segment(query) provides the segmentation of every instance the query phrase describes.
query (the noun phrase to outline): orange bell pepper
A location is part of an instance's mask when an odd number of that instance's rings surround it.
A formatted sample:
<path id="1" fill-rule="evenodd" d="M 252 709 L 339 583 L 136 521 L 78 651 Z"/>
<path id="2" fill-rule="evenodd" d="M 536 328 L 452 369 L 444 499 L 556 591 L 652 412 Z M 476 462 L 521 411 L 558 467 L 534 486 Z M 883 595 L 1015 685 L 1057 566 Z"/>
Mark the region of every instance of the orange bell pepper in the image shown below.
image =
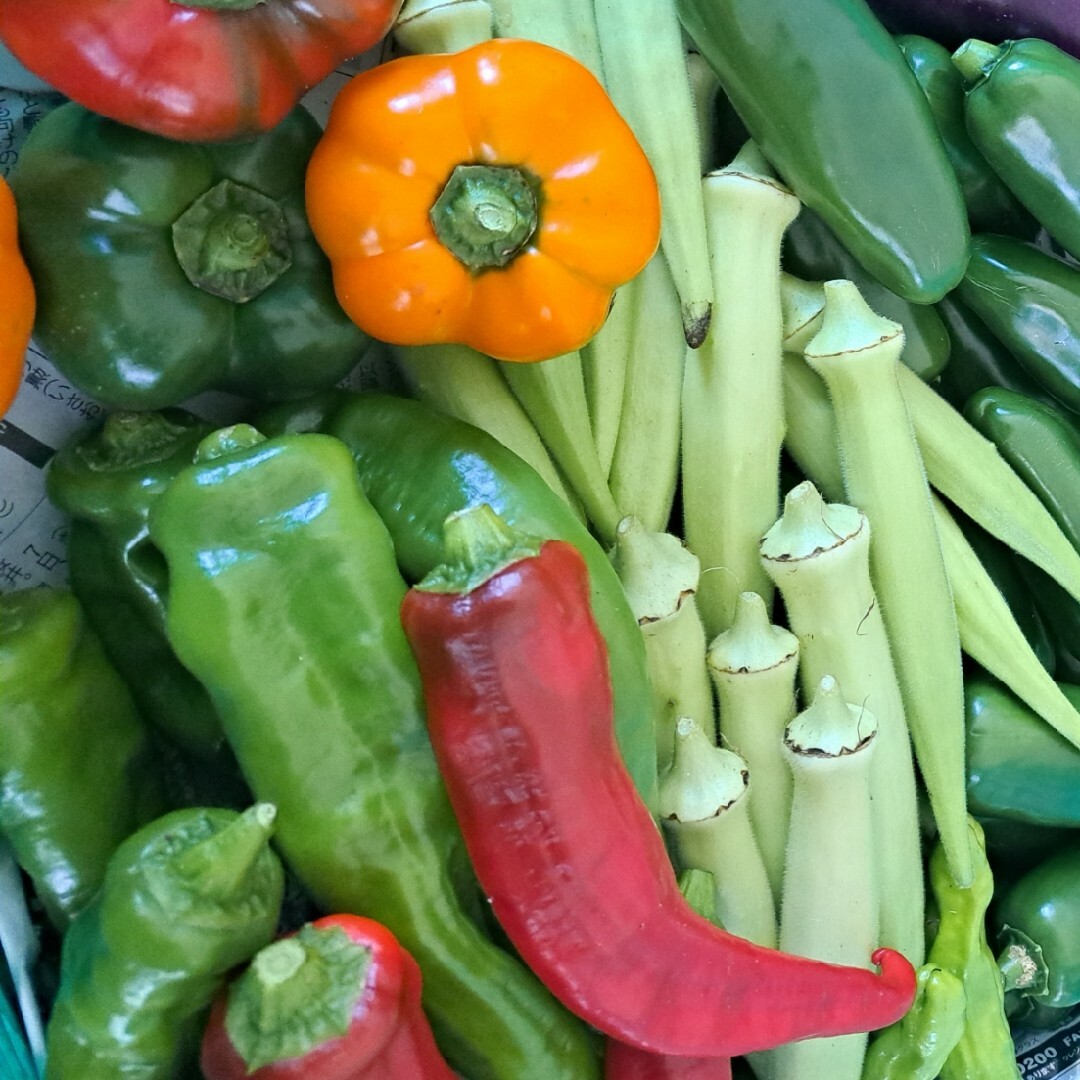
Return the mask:
<path id="1" fill-rule="evenodd" d="M 0 280 L 3 284 L 0 302 L 0 417 L 7 411 L 14 399 L 22 379 L 25 351 L 29 341 L 35 313 L 35 293 L 33 283 L 18 246 L 16 203 L 10 188 L 0 175 Z"/>
<path id="2" fill-rule="evenodd" d="M 593 74 L 567 54 L 531 40 L 497 39 L 451 54 L 405 56 L 358 75 L 338 95 L 307 171 L 307 212 L 314 234 L 331 261 L 338 300 L 354 322 L 378 340 L 405 345 L 458 342 L 503 360 L 537 362 L 585 345 L 605 321 L 614 288 L 638 274 L 658 247 L 661 207 L 655 177 L 643 150 Z"/>

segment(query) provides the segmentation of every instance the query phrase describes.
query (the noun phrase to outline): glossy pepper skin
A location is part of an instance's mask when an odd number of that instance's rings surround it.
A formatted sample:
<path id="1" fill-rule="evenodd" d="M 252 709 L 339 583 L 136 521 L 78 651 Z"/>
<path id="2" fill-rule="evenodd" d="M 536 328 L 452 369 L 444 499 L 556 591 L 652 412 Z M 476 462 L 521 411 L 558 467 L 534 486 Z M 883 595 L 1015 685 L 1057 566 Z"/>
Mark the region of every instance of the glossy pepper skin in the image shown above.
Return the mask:
<path id="1" fill-rule="evenodd" d="M 22 379 L 25 351 L 29 341 L 36 311 L 36 294 L 33 282 L 20 250 L 18 239 L 18 219 L 15 198 L 6 180 L 0 175 L 0 274 L 2 303 L 0 301 L 0 418 L 7 411 L 15 397 Z"/>
<path id="2" fill-rule="evenodd" d="M 32 588 L 0 594 L 0 826 L 53 924 L 62 932 L 94 896 L 104 877 L 109 858 L 123 840 L 164 808 L 155 770 L 155 756 L 128 690 L 110 662 L 74 595 L 64 588 Z"/>
<path id="3" fill-rule="evenodd" d="M 914 993 L 914 971 L 901 955 L 885 948 L 873 953 L 882 972 L 826 964 L 769 950 L 728 934 L 694 912 L 681 894 L 660 833 L 626 773 L 613 738 L 611 689 L 604 641 L 590 612 L 588 574 L 579 551 L 564 540 L 537 541 L 510 530 L 487 505 L 447 521 L 448 561 L 407 592 L 400 617 L 419 666 L 432 744 L 475 871 L 495 916 L 527 964 L 565 1005 L 603 1033 L 653 1054 L 728 1057 L 802 1038 L 869 1030 L 895 1021 L 908 1009 Z"/>
<path id="4" fill-rule="evenodd" d="M 385 926 L 371 919 L 353 915 L 328 915 L 304 926 L 297 933 L 263 948 L 215 1001 L 203 1036 L 200 1065 L 207 1080 L 454 1080 L 454 1074 L 440 1053 L 421 1005 L 421 973 L 417 963 Z"/>
<path id="5" fill-rule="evenodd" d="M 148 722 L 180 747 L 204 759 L 223 756 L 224 732 L 207 691 L 174 656 L 165 629 L 168 584 L 161 556 L 149 538 L 149 510 L 174 476 L 190 463 L 198 443 L 213 427 L 185 410 L 171 409 L 159 412 L 113 411 L 104 421 L 75 434 L 52 457 L 45 477 L 49 500 L 69 516 L 68 565 L 71 586 Z"/>
<path id="6" fill-rule="evenodd" d="M 755 142 L 802 201 L 824 219 L 863 267 L 892 291 L 915 303 L 934 303 L 954 287 L 963 272 L 967 255 L 968 225 L 961 191 L 922 90 L 890 35 L 861 0 L 806 0 L 795 5 L 786 0 L 678 0 L 676 5 L 686 31 L 713 69 Z"/>
<path id="7" fill-rule="evenodd" d="M 534 536 L 567 540 L 581 552 L 589 569 L 591 608 L 606 641 L 615 699 L 615 730 L 621 754 L 640 794 L 651 808 L 656 802 L 657 771 L 652 709 L 642 633 L 606 551 L 537 473 L 487 433 L 416 401 L 385 394 L 332 391 L 301 402 L 275 406 L 261 415 L 257 424 L 266 434 L 309 431 L 328 433 L 343 441 L 352 453 L 363 490 L 388 529 L 405 579 L 416 582 L 445 559 L 443 524 L 448 514 L 488 502 L 508 524 Z"/>
<path id="8" fill-rule="evenodd" d="M 293 398 L 337 382 L 358 362 L 368 342 L 334 300 L 330 269 L 307 225 L 303 202 L 304 168 L 321 130 L 312 116 L 299 107 L 268 133 L 248 141 L 219 144 L 181 143 L 126 127 L 69 102 L 48 114 L 31 132 L 11 181 L 20 207 L 20 238 L 39 295 L 35 339 L 72 383 L 109 407 L 146 410 L 169 407 L 214 387 L 261 399 Z"/>
<path id="9" fill-rule="evenodd" d="M 249 0 L 189 0 L 184 4 L 161 0 L 101 0 L 73 6 L 60 0 L 6 0 L 0 13 L 0 38 L 31 71 L 86 108 L 131 126 L 177 140 L 210 141 L 247 137 L 272 128 L 299 100 L 302 94 L 344 62 L 376 44 L 391 27 L 402 0 L 279 0 L 273 4 Z"/>
<path id="10" fill-rule="evenodd" d="M 1038 231 L 1038 225 L 996 174 L 972 141 L 965 122 L 965 89 L 963 77 L 952 61 L 950 50 L 935 40 L 915 34 L 898 35 L 895 40 L 927 97 L 946 151 L 960 183 L 972 230 L 1005 233 L 1030 238 Z"/>
<path id="11" fill-rule="evenodd" d="M 1080 413 L 1080 270 L 1031 244 L 1008 237 L 983 233 L 972 239 L 972 253 L 964 278 L 956 289 L 957 299 L 977 314 L 1012 354 L 1029 376 L 1070 410 Z"/>
<path id="12" fill-rule="evenodd" d="M 1074 135 L 1080 119 L 1080 60 L 1039 38 L 1023 38 L 998 45 L 970 38 L 952 56 L 966 83 L 965 109 L 966 128 L 977 148 L 1018 200 L 1067 252 L 1080 258 L 1080 155 Z"/>
<path id="13" fill-rule="evenodd" d="M 731 1080 L 731 1060 L 723 1058 L 680 1058 L 650 1053 L 614 1040 L 608 1040 L 606 1048 L 604 1080 Z"/>
<path id="14" fill-rule="evenodd" d="M 453 54 L 413 55 L 391 60 L 355 77 L 335 98 L 326 131 L 312 155 L 307 175 L 307 210 L 315 235 L 333 263 L 337 297 L 358 325 L 378 339 L 403 346 L 458 341 L 504 361 L 539 361 L 584 346 L 605 321 L 615 288 L 639 273 L 659 243 L 660 209 L 657 183 L 645 154 L 594 74 L 567 54 L 532 40 L 498 39 Z"/>
<path id="15" fill-rule="evenodd" d="M 111 858 L 104 882 L 92 904 L 76 919 L 62 942 L 60 984 L 46 1031 L 46 1080 L 168 1080 L 189 1073 L 197 1058 L 203 1015 L 231 969 L 248 959 L 272 939 L 283 897 L 284 875 L 281 863 L 269 846 L 275 808 L 258 803 L 241 814 L 217 807 L 176 810 L 154 820 L 127 839 Z"/>
<path id="16" fill-rule="evenodd" d="M 1007 990 L 1040 1006 L 1061 1009 L 1080 1003 L 1080 848 L 1074 842 L 1046 859 L 1009 886 L 994 906 L 993 923 L 998 929 L 999 958 Z"/>
<path id="17" fill-rule="evenodd" d="M 1046 827 L 1080 828 L 1080 753 L 1000 683 L 986 675 L 970 675 L 965 682 L 968 805 L 975 815 L 1008 819 Z M 1065 695 L 1080 710 L 1080 685 L 1058 683 Z"/>
<path id="18" fill-rule="evenodd" d="M 419 678 L 397 615 L 405 588 L 387 530 L 362 491 L 347 447 L 331 436 L 310 433 L 265 440 L 244 424 L 210 435 L 191 466 L 175 479 L 152 510 L 150 528 L 169 568 L 168 634 L 177 654 L 209 691 L 245 777 L 256 797 L 278 806 L 275 843 L 322 911 L 363 913 L 387 925 L 424 971 L 424 1003 L 443 1051 L 458 1070 L 481 1080 L 579 1075 L 586 1079 L 595 1072 L 593 1044 L 583 1025 L 564 1011 L 526 968 L 482 933 L 462 898 L 476 887 L 426 732 Z"/>

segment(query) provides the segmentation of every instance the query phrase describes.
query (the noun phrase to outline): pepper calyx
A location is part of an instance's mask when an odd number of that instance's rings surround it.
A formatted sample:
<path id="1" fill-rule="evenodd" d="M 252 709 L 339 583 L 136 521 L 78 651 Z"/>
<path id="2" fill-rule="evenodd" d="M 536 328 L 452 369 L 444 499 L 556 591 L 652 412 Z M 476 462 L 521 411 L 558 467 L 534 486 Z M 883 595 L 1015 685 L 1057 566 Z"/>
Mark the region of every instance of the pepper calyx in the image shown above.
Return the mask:
<path id="1" fill-rule="evenodd" d="M 1046 994 L 1049 986 L 1049 969 L 1044 958 L 1041 946 L 1021 930 L 1005 924 L 998 937 L 1003 946 L 997 960 L 1005 991 L 1017 991 L 1027 997 L 1039 997 Z"/>
<path id="2" fill-rule="evenodd" d="M 505 266 L 515 258 L 535 234 L 539 221 L 539 181 L 521 167 L 505 165 L 461 164 L 453 169 L 429 213 L 438 240 L 467 268 L 476 272 Z"/>
<path id="3" fill-rule="evenodd" d="M 75 451 L 87 468 L 94 472 L 121 471 L 136 465 L 148 464 L 168 459 L 200 424 L 194 416 L 174 410 L 156 411 L 117 410 L 108 414 L 97 437 L 78 444 Z"/>
<path id="4" fill-rule="evenodd" d="M 242 450 L 249 449 L 267 440 L 265 436 L 249 423 L 238 423 L 215 430 L 203 438 L 197 446 L 194 457 L 195 463 L 205 463 Z"/>
<path id="5" fill-rule="evenodd" d="M 317 927 L 307 924 L 295 934 L 264 947 L 230 988 L 224 1023 L 228 1037 L 250 1072 L 279 1061 L 302 1058 L 318 1047 L 347 1033 L 367 986 L 372 958 L 371 949 L 353 939 L 340 927 Z"/>
<path id="6" fill-rule="evenodd" d="M 291 267 L 292 258 L 288 221 L 278 201 L 252 188 L 225 178 L 194 200 L 172 224 L 173 248 L 183 272 L 191 283 L 202 290 L 235 303 L 246 303 L 263 292 Z"/>
<path id="7" fill-rule="evenodd" d="M 951 56 L 952 62 L 962 76 L 967 89 L 971 89 L 974 85 L 985 79 L 1004 55 L 1005 48 L 979 39 L 971 38 L 962 43 Z"/>
<path id="8" fill-rule="evenodd" d="M 501 571 L 517 562 L 538 555 L 544 540 L 515 531 L 490 505 L 484 503 L 449 514 L 444 523 L 444 544 L 446 558 L 416 585 L 416 589 L 429 592 L 468 593 L 481 586 Z"/>

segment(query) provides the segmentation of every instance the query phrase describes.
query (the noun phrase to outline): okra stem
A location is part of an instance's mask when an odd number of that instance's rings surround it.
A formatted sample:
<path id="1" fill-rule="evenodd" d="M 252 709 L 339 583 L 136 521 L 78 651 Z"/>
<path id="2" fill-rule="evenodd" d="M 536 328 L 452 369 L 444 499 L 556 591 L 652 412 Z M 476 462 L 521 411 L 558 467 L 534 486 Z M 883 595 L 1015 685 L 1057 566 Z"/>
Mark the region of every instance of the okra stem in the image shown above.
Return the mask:
<path id="1" fill-rule="evenodd" d="M 821 679 L 811 704 L 789 723 L 783 744 L 793 774 L 793 795 L 780 922 L 780 949 L 830 962 L 864 965 L 877 945 L 877 885 L 875 881 L 870 796 L 870 769 L 877 739 L 877 721 L 865 707 L 848 702 L 838 681 L 828 674 Z M 866 1033 L 827 1039 L 811 1039 L 778 1047 L 770 1057 L 772 1080 L 859 1080 L 867 1042 Z"/>
<path id="2" fill-rule="evenodd" d="M 654 696 L 658 767 L 661 771 L 670 764 L 674 748 L 676 719 L 680 716 L 692 717 L 709 737 L 715 739 L 715 720 L 712 690 L 706 667 L 706 640 L 695 600 L 700 574 L 700 562 L 675 535 L 650 531 L 630 516 L 620 522 L 611 558 L 644 636 L 648 671 Z"/>
<path id="3" fill-rule="evenodd" d="M 706 660 L 718 702 L 720 742 L 738 752 L 748 762 L 753 784 L 749 805 L 750 817 L 774 895 L 780 895 L 787 840 L 791 798 L 791 774 L 782 749 L 784 729 L 796 712 L 795 682 L 799 658 L 799 640 L 788 630 L 772 624 L 763 599 L 757 593 L 745 592 L 738 597 L 732 626 L 711 641 Z"/>
<path id="4" fill-rule="evenodd" d="M 821 329 L 805 349 L 806 360 L 824 379 L 832 402 L 848 502 L 865 512 L 875 536 L 870 552 L 871 576 L 892 651 L 914 748 L 953 874 L 960 885 L 972 880 L 971 854 L 967 840 L 963 676 L 959 632 L 933 511 L 928 483 L 896 373 L 904 339 L 901 325 L 875 315 L 849 280 L 825 284 L 826 306 Z"/>
<path id="5" fill-rule="evenodd" d="M 877 720 L 878 730 L 870 780 L 873 832 L 873 859 L 880 888 L 880 944 L 898 949 L 917 967 L 924 958 L 924 888 L 914 763 L 902 699 L 883 621 L 870 579 L 871 527 L 865 515 L 854 507 L 836 503 L 826 504 L 813 484 L 808 480 L 787 493 L 782 516 L 763 538 L 760 549 L 764 567 L 782 594 L 789 627 L 800 643 L 799 677 L 804 694 L 809 696 L 827 673 L 836 677 L 849 700 L 869 708 Z"/>
<path id="6" fill-rule="evenodd" d="M 714 879 L 716 915 L 725 930 L 761 945 L 776 948 L 777 934 L 774 899 L 747 811 L 751 779 L 746 761 L 734 752 L 714 746 L 699 725 L 690 717 L 680 717 L 675 727 L 674 759 L 660 778 L 659 812 L 673 838 L 682 866 L 708 871 Z"/>
<path id="7" fill-rule="evenodd" d="M 781 385 L 781 320 L 778 258 L 783 233 L 800 209 L 798 199 L 779 182 L 755 146 L 748 142 L 728 167 L 709 174 L 703 182 L 715 301 L 711 330 L 703 346 L 687 355 L 683 388 L 682 468 L 684 536 L 702 562 L 703 574 L 699 603 L 708 636 L 714 636 L 730 626 L 739 592 L 756 591 L 770 604 L 773 589 L 757 558 L 757 542 L 776 517 L 779 505 L 778 470 L 784 425 Z"/>
<path id="8" fill-rule="evenodd" d="M 620 513 L 637 516 L 647 527 L 659 531 L 668 527 L 678 479 L 681 425 L 681 399 L 684 364 L 688 349 L 682 331 L 679 299 L 667 261 L 662 252 L 654 256 L 635 282 L 632 347 L 626 359 L 625 384 L 617 439 L 608 482 Z"/>
<path id="9" fill-rule="evenodd" d="M 661 247 L 671 269 L 681 304 L 683 331 L 688 345 L 699 348 L 708 333 L 714 292 L 705 227 L 705 214 L 699 168 L 699 132 L 681 25 L 673 0 L 634 0 L 632 18 L 623 0 L 593 0 L 605 78 L 611 98 L 632 128 L 653 166 L 660 192 L 662 208 Z"/>

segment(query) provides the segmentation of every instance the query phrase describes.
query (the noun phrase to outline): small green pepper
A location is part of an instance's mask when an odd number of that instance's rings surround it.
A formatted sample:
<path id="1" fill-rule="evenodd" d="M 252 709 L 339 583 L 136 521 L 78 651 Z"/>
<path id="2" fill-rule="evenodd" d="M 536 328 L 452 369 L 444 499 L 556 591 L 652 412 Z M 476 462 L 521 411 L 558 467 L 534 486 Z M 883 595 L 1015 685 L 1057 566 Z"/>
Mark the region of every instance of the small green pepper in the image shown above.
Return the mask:
<path id="1" fill-rule="evenodd" d="M 1009 887 L 997 900 L 993 918 L 1001 951 L 999 961 L 1007 990 L 1049 1008 L 1064 1008 L 1080 1003 L 1080 845 L 1074 843 L 1036 866 Z"/>
<path id="2" fill-rule="evenodd" d="M 1031 378 L 1068 408 L 1080 412 L 1080 269 L 1028 243 L 1006 236 L 982 234 L 972 237 L 971 254 L 964 276 L 955 291 L 956 298 L 978 315 Z"/>
<path id="3" fill-rule="evenodd" d="M 163 809 L 151 747 L 143 723 L 128 692 L 71 592 L 60 588 L 32 588 L 0 594 L 0 825 L 54 925 L 61 930 L 90 902 L 104 878 L 109 858 L 125 838 Z"/>
<path id="4" fill-rule="evenodd" d="M 304 179 L 308 159 L 320 136 L 319 124 L 300 107 L 269 132 L 247 141 L 209 144 L 183 143 L 123 126 L 71 102 L 51 112 L 31 131 L 10 181 L 19 206 L 21 248 L 37 290 L 36 340 L 69 380 L 101 402 L 116 408 L 151 409 L 174 405 L 210 388 L 228 389 L 249 397 L 274 400 L 295 397 L 336 383 L 358 363 L 369 341 L 343 313 L 335 298 L 329 264 L 310 231 L 304 209 Z"/>
<path id="5" fill-rule="evenodd" d="M 584 1025 L 564 1009 L 527 968 L 483 933 L 463 897 L 478 893 L 426 731 L 421 681 L 398 615 L 406 589 L 386 527 L 363 494 L 349 449 L 332 436 L 311 432 L 266 439 L 246 424 L 207 435 L 190 466 L 177 476 L 153 507 L 149 528 L 169 567 L 168 634 L 179 658 L 208 688 L 251 791 L 278 808 L 275 844 L 324 912 L 359 912 L 388 926 L 424 972 L 423 1000 L 437 1038 L 451 1064 L 477 1080 L 595 1076 L 592 1040 Z"/>
<path id="6" fill-rule="evenodd" d="M 939 967 L 960 979 L 964 986 L 965 1000 L 963 1032 L 941 1069 L 941 1080 L 1005 1079 L 1019 1076 L 1010 1030 L 1004 1007 L 1004 994 L 996 960 L 987 942 L 986 914 L 994 892 L 993 874 L 986 858 L 983 830 L 973 819 L 969 818 L 970 847 L 975 873 L 972 885 L 962 889 L 954 883 L 941 843 L 936 844 L 930 856 L 929 881 L 939 914 L 938 927 L 928 954 L 928 963 Z"/>
<path id="7" fill-rule="evenodd" d="M 276 810 L 263 802 L 240 814 L 223 808 L 179 809 L 156 819 L 128 838 L 113 854 L 101 889 L 90 906 L 74 921 L 62 943 L 60 985 L 46 1031 L 47 1080 L 167 1080 L 193 1074 L 205 1015 L 230 970 L 273 940 L 285 888 L 282 865 L 269 846 Z"/>

